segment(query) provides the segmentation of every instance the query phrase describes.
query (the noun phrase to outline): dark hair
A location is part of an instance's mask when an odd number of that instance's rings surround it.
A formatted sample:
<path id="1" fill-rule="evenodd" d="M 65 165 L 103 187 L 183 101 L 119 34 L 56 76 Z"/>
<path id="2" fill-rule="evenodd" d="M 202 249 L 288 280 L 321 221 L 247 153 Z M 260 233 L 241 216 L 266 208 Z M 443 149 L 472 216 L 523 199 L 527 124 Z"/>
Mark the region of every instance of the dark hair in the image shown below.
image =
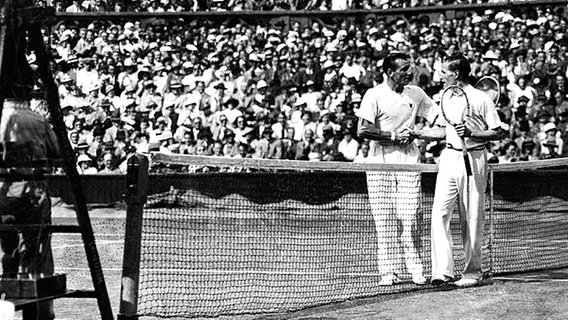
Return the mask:
<path id="1" fill-rule="evenodd" d="M 463 81 L 467 81 L 469 76 L 471 72 L 471 68 L 470 63 L 466 57 L 461 54 L 457 54 L 447 57 L 446 61 L 448 64 L 448 69 L 451 71 L 457 71 L 458 75 L 457 80 Z"/>
<path id="2" fill-rule="evenodd" d="M 410 60 L 410 56 L 408 54 L 401 52 L 391 52 L 384 58 L 382 67 L 385 74 L 389 71 L 387 70 L 393 70 L 393 71 L 397 68 L 398 64 L 397 65 L 397 60 Z"/>
<path id="3" fill-rule="evenodd" d="M 506 151 L 512 146 L 517 149 L 518 149 L 518 145 L 513 141 L 508 141 L 503 147 L 500 154 L 505 155 Z"/>

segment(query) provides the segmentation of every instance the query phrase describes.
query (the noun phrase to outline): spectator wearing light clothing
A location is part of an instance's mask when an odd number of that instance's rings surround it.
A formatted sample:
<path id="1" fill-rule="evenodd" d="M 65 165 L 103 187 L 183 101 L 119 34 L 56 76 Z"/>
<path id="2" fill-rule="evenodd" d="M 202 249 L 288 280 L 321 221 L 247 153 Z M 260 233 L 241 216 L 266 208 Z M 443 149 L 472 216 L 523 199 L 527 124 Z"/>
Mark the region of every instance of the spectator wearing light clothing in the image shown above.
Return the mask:
<path id="1" fill-rule="evenodd" d="M 354 158 L 353 162 L 358 163 L 372 163 L 372 159 L 369 156 L 369 152 L 370 150 L 368 142 L 363 142 L 361 145 L 356 157 Z"/>
<path id="2" fill-rule="evenodd" d="M 272 137 L 276 139 L 280 139 L 284 138 L 286 134 L 285 133 L 288 127 L 287 119 L 285 114 L 283 113 L 279 113 L 277 117 L 277 122 L 273 124 L 272 124 L 271 128 L 273 132 L 273 133 Z"/>
<path id="3" fill-rule="evenodd" d="M 81 154 L 77 159 L 77 170 L 79 174 L 85 174 L 83 175 L 93 174 L 97 174 L 99 171 L 95 168 L 91 166 L 92 159 L 88 155 L 84 154 Z"/>
<path id="4" fill-rule="evenodd" d="M 343 138 L 339 144 L 338 150 L 343 156 L 347 161 L 354 161 L 357 156 L 359 149 L 359 144 L 357 140 L 353 139 L 353 135 L 351 131 L 347 129 L 343 131 Z"/>
<path id="5" fill-rule="evenodd" d="M 76 84 L 80 89 L 83 94 L 87 95 L 89 92 L 91 87 L 99 83 L 99 77 L 98 73 L 94 68 L 94 62 L 90 59 L 84 62 L 84 67 L 77 71 L 77 80 Z"/>
<path id="6" fill-rule="evenodd" d="M 563 139 L 559 136 L 559 132 L 557 128 L 554 123 L 548 122 L 550 123 L 545 124 L 542 131 L 542 133 L 545 135 L 539 134 L 540 146 L 540 153 L 539 158 L 544 159 L 551 158 L 555 158 L 563 154 L 564 143 Z"/>
<path id="7" fill-rule="evenodd" d="M 311 112 L 314 113 L 319 113 L 321 110 L 320 106 L 318 103 L 318 99 L 322 98 L 322 93 L 318 91 L 315 90 L 315 82 L 312 80 L 308 80 L 305 85 L 306 87 L 307 92 L 303 93 L 300 99 L 306 103 L 306 110 Z"/>
<path id="8" fill-rule="evenodd" d="M 353 78 L 357 81 L 361 80 L 362 77 L 366 74 L 366 70 L 360 65 L 354 62 L 354 53 L 348 52 L 345 57 L 345 61 L 343 65 L 339 70 L 339 75 L 348 78 L 346 79 Z"/>
<path id="9" fill-rule="evenodd" d="M 509 85 L 509 90 L 511 90 L 515 97 L 513 106 L 514 110 L 518 108 L 518 99 L 523 96 L 528 98 L 527 105 L 527 111 L 529 114 L 538 94 L 534 88 L 528 84 L 528 80 L 526 76 L 522 76 L 518 78 L 517 82 Z"/>

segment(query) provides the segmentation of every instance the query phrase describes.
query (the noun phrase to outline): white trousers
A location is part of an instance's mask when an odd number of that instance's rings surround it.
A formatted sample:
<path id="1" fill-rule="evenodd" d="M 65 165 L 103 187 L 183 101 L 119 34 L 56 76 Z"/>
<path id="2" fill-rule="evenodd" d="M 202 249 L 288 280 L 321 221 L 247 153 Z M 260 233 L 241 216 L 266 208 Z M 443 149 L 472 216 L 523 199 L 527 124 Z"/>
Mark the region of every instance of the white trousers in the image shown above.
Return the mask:
<path id="1" fill-rule="evenodd" d="M 367 172 L 367 183 L 371 210 L 375 223 L 378 241 L 378 249 L 379 271 L 382 276 L 402 273 L 403 265 L 402 255 L 407 269 L 414 277 L 423 276 L 423 266 L 415 246 L 413 235 L 417 233 L 416 219 L 421 191 L 421 174 L 414 172 Z"/>
<path id="2" fill-rule="evenodd" d="M 482 275 L 482 247 L 485 217 L 485 194 L 487 183 L 487 155 L 485 150 L 468 152 L 473 175 L 468 177 L 466 173 L 464 161 L 461 151 L 446 149 L 441 154 L 439 165 L 440 169 L 437 176 L 433 206 L 432 210 L 431 229 L 432 259 L 432 278 L 441 278 L 445 276 L 454 277 L 453 243 L 450 227 L 451 217 L 457 202 L 459 210 L 461 236 L 465 253 L 465 266 L 463 272 L 463 278 L 480 279 Z"/>

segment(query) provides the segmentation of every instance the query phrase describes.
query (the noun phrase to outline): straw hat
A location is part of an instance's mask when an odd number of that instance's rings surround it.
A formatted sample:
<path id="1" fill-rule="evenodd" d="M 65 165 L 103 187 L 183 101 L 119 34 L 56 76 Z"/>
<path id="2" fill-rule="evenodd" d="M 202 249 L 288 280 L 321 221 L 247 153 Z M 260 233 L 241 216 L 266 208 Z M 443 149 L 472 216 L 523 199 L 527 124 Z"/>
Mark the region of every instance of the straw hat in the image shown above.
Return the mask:
<path id="1" fill-rule="evenodd" d="M 81 154 L 81 156 L 80 154 L 77 160 L 77 163 L 87 162 L 91 162 L 92 160 L 89 156 L 85 154 Z"/>

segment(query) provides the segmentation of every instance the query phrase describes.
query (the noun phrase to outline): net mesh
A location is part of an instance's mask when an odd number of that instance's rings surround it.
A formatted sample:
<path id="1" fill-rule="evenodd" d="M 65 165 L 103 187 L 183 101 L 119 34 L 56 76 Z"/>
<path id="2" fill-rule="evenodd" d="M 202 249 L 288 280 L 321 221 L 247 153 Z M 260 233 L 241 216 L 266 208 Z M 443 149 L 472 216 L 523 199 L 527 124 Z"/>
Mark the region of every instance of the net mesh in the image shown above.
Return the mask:
<path id="1" fill-rule="evenodd" d="M 436 176 L 433 172 L 354 171 L 349 165 L 336 167 L 335 171 L 305 170 L 186 174 L 150 176 L 151 194 L 144 210 L 138 310 L 138 314 L 165 317 L 190 317 L 282 312 L 360 297 L 412 290 L 418 288 L 412 281 L 418 272 L 428 277 L 431 273 L 430 252 L 430 217 Z M 556 170 L 494 171 L 494 184 L 487 193 L 483 268 L 485 272 L 504 273 L 568 266 L 568 172 Z M 464 257 L 459 231 L 458 216 L 455 212 L 451 225 L 453 236 L 456 275 L 462 271 Z M 390 270 L 398 276 L 392 285 L 380 285 L 386 270 Z"/>

